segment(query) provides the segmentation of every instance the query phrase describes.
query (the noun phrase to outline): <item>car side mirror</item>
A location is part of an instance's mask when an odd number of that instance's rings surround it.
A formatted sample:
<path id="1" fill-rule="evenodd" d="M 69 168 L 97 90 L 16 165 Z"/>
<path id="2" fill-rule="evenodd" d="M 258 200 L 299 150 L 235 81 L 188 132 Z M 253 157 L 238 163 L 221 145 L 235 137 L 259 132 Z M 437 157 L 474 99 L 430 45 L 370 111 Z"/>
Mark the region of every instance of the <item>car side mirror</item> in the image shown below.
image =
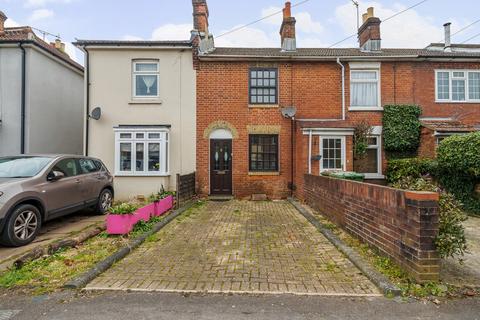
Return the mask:
<path id="1" fill-rule="evenodd" d="M 47 176 L 47 181 L 51 181 L 51 182 L 60 180 L 61 179 L 65 177 L 64 173 L 63 172 L 52 170 Z"/>

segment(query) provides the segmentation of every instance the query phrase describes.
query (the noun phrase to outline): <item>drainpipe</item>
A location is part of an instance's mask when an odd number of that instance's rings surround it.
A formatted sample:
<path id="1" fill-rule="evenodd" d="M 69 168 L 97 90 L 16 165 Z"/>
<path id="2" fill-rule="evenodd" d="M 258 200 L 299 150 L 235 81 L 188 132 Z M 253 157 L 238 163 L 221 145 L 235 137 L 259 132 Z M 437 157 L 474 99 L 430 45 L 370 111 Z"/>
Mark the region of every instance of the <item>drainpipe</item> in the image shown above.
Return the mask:
<path id="1" fill-rule="evenodd" d="M 85 156 L 88 156 L 89 152 L 89 129 L 90 107 L 90 70 L 89 59 L 90 61 L 89 52 L 84 45 L 83 50 L 85 51 L 86 63 L 86 98 L 85 96 L 86 102 L 86 113 L 85 134 Z"/>
<path id="2" fill-rule="evenodd" d="M 337 64 L 341 66 L 342 72 L 342 120 L 345 120 L 346 118 L 346 111 L 345 94 L 345 69 L 344 65 L 340 62 L 340 58 L 338 56 L 337 58 Z"/>
<path id="3" fill-rule="evenodd" d="M 309 139 L 308 162 L 308 173 L 311 174 L 312 172 L 312 130 L 309 130 Z"/>
<path id="4" fill-rule="evenodd" d="M 290 181 L 291 189 L 291 196 L 293 199 L 295 188 L 294 177 L 295 157 L 294 159 L 295 137 L 295 117 L 292 117 L 291 120 L 291 183 Z"/>
<path id="5" fill-rule="evenodd" d="M 22 79 L 21 88 L 21 124 L 20 141 L 21 139 L 20 146 L 20 153 L 25 155 L 25 143 L 26 111 L 26 51 L 23 46 L 23 42 L 19 42 L 19 47 L 22 51 L 22 56 L 21 75 Z"/>

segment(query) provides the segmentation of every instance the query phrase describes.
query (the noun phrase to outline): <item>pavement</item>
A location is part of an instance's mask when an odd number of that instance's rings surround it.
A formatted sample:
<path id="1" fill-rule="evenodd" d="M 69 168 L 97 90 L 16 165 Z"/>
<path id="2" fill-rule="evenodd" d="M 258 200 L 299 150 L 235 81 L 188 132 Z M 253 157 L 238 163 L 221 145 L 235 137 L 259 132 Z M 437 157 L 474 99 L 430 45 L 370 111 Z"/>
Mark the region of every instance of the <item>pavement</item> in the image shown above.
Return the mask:
<path id="1" fill-rule="evenodd" d="M 438 305 L 429 302 L 417 301 L 403 302 L 382 297 L 336 297 L 314 296 L 279 295 L 184 295 L 173 293 L 156 293 L 110 291 L 77 296 L 74 292 L 65 292 L 49 296 L 31 297 L 13 297 L 9 295 L 0 296 L 0 319 L 5 320 L 11 319 L 18 320 L 47 319 L 51 320 L 74 319 L 78 320 L 103 319 L 108 320 L 131 319 L 166 319 L 187 320 L 222 319 L 231 320 L 244 319 L 275 320 L 324 319 L 380 320 L 391 319 L 441 320 L 452 319 L 472 320 L 480 319 L 480 300 L 476 299 L 448 300 Z"/>
<path id="2" fill-rule="evenodd" d="M 125 258 L 87 285 L 87 290 L 129 290 L 136 291 L 234 293 L 317 295 L 340 296 L 380 296 L 378 289 L 367 278 L 287 201 L 274 201 L 256 202 L 235 200 L 223 202 L 208 202 L 203 206 L 188 212 L 167 226 Z"/>
<path id="3" fill-rule="evenodd" d="M 91 226 L 100 224 L 105 221 L 105 217 L 101 215 L 92 215 L 92 213 L 88 211 L 79 211 L 79 212 L 47 222 L 43 225 L 39 234 L 35 240 L 30 244 L 26 246 L 16 248 L 4 247 L 0 245 L 0 271 L 4 271 L 11 266 L 13 260 L 33 249 L 40 245 L 45 245 L 64 238 L 81 231 Z M 1 315 L 0 320 L 2 320 Z"/>
<path id="4" fill-rule="evenodd" d="M 464 223 L 466 239 L 467 239 L 468 252 L 463 256 L 461 262 L 457 259 L 452 258 L 444 259 L 442 262 L 441 274 L 440 275 L 442 281 L 458 286 L 463 286 L 480 288 L 480 217 L 469 217 L 467 221 Z"/>

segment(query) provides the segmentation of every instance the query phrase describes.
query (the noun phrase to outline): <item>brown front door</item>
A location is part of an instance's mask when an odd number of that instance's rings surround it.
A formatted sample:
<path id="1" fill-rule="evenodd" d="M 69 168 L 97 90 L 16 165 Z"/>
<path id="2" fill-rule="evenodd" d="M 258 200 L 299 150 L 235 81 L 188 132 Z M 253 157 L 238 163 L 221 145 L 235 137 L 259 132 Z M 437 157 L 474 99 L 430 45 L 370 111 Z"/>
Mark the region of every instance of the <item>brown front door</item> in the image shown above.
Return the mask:
<path id="1" fill-rule="evenodd" d="M 212 195 L 232 195 L 232 140 L 222 139 L 212 139 L 210 146 L 210 170 L 211 192 Z"/>

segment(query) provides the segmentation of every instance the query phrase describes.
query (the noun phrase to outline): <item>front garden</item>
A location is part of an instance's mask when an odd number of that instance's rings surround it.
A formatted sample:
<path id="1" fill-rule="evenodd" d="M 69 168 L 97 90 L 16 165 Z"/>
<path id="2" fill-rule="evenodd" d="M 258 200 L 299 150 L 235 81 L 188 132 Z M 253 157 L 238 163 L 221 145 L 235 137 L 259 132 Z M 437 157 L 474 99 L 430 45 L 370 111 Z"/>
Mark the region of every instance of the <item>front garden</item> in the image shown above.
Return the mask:
<path id="1" fill-rule="evenodd" d="M 161 191 L 145 199 L 122 203 L 116 203 L 105 217 L 107 229 L 101 233 L 72 248 L 63 248 L 34 260 L 24 263 L 21 267 L 13 268 L 0 274 L 0 291 L 8 291 L 13 290 L 18 293 L 39 295 L 52 292 L 62 288 L 67 282 L 82 274 L 121 248 L 129 245 L 131 241 L 149 232 L 168 215 L 174 204 L 174 193 Z"/>

